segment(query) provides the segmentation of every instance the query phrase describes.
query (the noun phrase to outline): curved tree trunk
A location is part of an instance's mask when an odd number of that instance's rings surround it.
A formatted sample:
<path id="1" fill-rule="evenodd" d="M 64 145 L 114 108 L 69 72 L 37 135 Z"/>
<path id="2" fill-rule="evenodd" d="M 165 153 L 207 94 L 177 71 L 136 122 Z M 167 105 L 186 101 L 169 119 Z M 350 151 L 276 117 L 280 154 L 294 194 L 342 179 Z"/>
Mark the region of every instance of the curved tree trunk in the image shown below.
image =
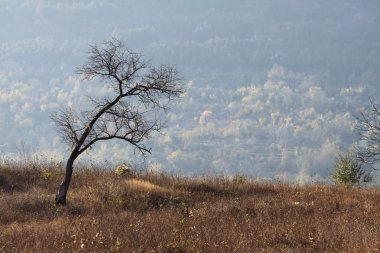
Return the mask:
<path id="1" fill-rule="evenodd" d="M 67 193 L 70 183 L 73 171 L 73 164 L 75 159 L 73 155 L 71 155 L 67 162 L 66 167 L 65 177 L 63 182 L 62 182 L 56 195 L 56 204 L 59 205 L 65 205 L 66 203 L 66 197 Z"/>

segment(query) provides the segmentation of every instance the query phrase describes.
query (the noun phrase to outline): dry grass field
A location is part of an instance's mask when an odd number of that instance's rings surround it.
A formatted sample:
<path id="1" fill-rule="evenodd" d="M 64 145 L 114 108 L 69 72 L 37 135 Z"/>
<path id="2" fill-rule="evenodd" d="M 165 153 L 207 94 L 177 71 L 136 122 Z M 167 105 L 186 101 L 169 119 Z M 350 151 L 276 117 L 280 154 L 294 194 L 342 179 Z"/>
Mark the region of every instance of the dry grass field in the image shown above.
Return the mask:
<path id="1" fill-rule="evenodd" d="M 237 177 L 233 179 L 213 178 L 182 178 L 165 175 L 141 174 L 129 174 L 117 175 L 112 170 L 91 169 L 75 171 L 66 206 L 55 206 L 54 201 L 54 194 L 63 175 L 61 169 L 47 166 L 41 167 L 4 164 L 0 168 L 0 252 L 380 252 L 380 191 L 376 189 L 349 189 L 324 185 L 299 186 L 280 183 L 256 182 Z"/>

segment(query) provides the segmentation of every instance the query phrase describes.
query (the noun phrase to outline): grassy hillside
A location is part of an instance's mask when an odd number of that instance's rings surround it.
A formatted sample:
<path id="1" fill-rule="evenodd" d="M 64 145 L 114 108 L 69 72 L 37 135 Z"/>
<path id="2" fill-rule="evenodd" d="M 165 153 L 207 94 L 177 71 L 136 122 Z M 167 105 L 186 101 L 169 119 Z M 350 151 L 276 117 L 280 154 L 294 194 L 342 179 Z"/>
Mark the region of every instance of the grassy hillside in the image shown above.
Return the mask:
<path id="1" fill-rule="evenodd" d="M 38 168 L 34 166 L 15 166 L 8 164 L 3 164 L 0 169 L 0 252 L 312 252 L 316 251 L 331 252 L 370 252 L 380 248 L 380 191 L 373 189 L 349 189 L 320 185 L 300 186 L 277 183 L 251 182 L 238 176 L 233 179 L 212 178 L 187 179 L 164 175 L 144 175 L 128 174 L 118 175 L 109 170 L 104 171 L 97 169 L 80 170 L 75 173 L 69 195 L 68 205 L 64 207 L 54 206 L 54 194 L 62 176 L 61 170 L 52 167 Z"/>

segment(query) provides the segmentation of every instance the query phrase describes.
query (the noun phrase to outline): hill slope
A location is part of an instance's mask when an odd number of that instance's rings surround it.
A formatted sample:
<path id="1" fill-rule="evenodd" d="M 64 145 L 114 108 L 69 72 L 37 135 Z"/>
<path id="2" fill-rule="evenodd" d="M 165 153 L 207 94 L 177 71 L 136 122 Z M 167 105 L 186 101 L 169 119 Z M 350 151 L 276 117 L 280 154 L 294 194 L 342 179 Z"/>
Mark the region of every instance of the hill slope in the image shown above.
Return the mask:
<path id="1" fill-rule="evenodd" d="M 21 168 L 10 165 L 3 165 L 0 169 L 0 252 L 186 252 L 309 252 L 313 251 L 336 252 L 369 252 L 379 248 L 380 224 L 380 191 L 373 189 L 347 189 L 321 185 L 298 186 L 279 183 L 252 182 L 242 177 L 237 176 L 232 179 L 212 178 L 193 179 L 162 175 L 144 175 L 128 174 L 118 175 L 113 172 L 96 169 L 81 170 L 74 175 L 72 187 L 70 189 L 68 206 L 58 207 L 53 204 L 54 193 L 62 175 L 59 169 L 29 167 Z"/>

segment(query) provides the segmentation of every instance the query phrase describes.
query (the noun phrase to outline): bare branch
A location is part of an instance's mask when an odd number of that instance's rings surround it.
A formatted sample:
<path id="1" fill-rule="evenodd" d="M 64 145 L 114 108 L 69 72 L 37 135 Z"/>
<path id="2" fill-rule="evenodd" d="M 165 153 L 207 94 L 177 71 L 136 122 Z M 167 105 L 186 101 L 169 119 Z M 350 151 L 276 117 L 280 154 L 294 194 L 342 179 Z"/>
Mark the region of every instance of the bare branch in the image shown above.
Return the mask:
<path id="1" fill-rule="evenodd" d="M 96 142 L 101 140 L 118 139 L 126 141 L 141 150 L 145 151 L 149 150 L 146 147 L 139 144 L 150 137 L 151 132 L 160 130 L 162 126 L 159 120 L 154 118 L 149 120 L 144 115 L 149 114 L 152 112 L 148 111 L 143 112 L 133 107 L 124 101 L 122 101 L 113 107 L 108 109 L 97 121 L 90 132 L 88 137 L 80 150 L 81 153 Z"/>
<path id="2" fill-rule="evenodd" d="M 145 69 L 148 67 L 148 63 L 143 60 L 141 54 L 133 52 L 125 48 L 122 42 L 114 38 L 103 43 L 101 47 L 96 45 L 92 46 L 89 53 L 88 62 L 79 68 L 77 72 L 82 75 L 86 79 L 91 80 L 94 78 L 99 78 L 107 81 L 111 81 L 112 86 L 116 92 L 120 95 L 124 93 L 123 90 L 124 87 L 130 87 L 138 76 L 137 72 Z"/>
<path id="3" fill-rule="evenodd" d="M 362 162 L 369 164 L 373 164 L 380 161 L 380 105 L 371 99 L 370 98 L 371 107 L 368 112 L 362 112 L 359 118 L 357 119 L 358 123 L 356 127 L 360 136 L 360 140 L 366 145 L 361 145 L 356 148 L 356 152 L 359 160 Z"/>
<path id="4" fill-rule="evenodd" d="M 76 116 L 70 111 L 62 112 L 51 117 L 56 123 L 64 140 L 70 144 L 77 153 L 75 158 L 98 141 L 114 139 L 124 140 L 145 154 L 150 152 L 150 148 L 144 147 L 143 142 L 151 137 L 151 133 L 159 131 L 163 126 L 158 116 L 159 110 L 168 110 L 168 103 L 172 100 L 179 97 L 184 90 L 177 72 L 173 66 L 152 67 L 142 59 L 142 55 L 125 48 L 122 42 L 116 39 L 111 39 L 98 46 L 91 46 L 87 62 L 77 70 L 86 79 L 91 80 L 95 78 L 105 81 L 115 90 L 114 99 L 105 98 L 99 99 L 90 98 L 93 105 L 93 110 L 81 112 L 81 117 Z"/>
<path id="5" fill-rule="evenodd" d="M 63 141 L 65 142 L 72 147 L 73 147 L 79 143 L 78 135 L 79 135 L 82 129 L 78 126 L 77 121 L 78 120 L 74 113 L 72 109 L 65 109 L 67 110 L 62 110 L 57 113 L 51 115 L 51 118 L 53 121 L 57 126 Z"/>

